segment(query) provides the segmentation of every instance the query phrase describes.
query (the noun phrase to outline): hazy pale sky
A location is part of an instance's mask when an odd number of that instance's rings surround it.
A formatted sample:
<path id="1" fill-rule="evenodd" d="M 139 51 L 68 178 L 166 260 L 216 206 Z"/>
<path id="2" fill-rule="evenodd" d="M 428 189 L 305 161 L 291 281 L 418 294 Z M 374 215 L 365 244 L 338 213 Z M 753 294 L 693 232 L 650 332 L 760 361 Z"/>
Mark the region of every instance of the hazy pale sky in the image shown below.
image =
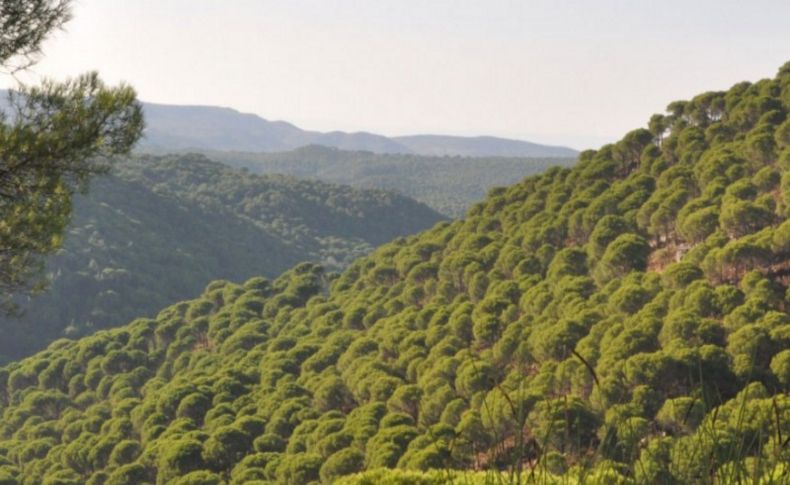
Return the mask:
<path id="1" fill-rule="evenodd" d="M 126 81 L 134 86 L 143 100 L 162 103 L 220 105 L 294 123 L 303 128 L 321 130 L 371 131 L 391 135 L 429 133 L 497 135 L 586 148 L 619 138 L 626 131 L 645 124 L 651 113 L 660 112 L 671 100 L 687 98 L 704 90 L 725 89 L 738 81 L 773 76 L 779 66 L 790 59 L 790 0 L 669 0 L 655 1 L 611 0 L 517 0 L 76 0 L 73 21 L 47 44 L 44 58 L 25 79 L 35 81 L 39 75 L 60 78 L 95 69 L 109 82 Z M 10 87 L 14 82 L 2 75 L 0 85 Z"/>

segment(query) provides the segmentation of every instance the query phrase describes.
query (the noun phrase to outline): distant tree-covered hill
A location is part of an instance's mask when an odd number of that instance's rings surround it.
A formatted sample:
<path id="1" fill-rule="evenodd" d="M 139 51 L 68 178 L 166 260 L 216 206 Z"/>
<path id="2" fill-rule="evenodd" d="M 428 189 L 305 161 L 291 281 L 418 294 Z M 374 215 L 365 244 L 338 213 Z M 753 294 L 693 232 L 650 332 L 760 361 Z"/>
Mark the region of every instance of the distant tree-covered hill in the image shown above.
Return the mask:
<path id="1" fill-rule="evenodd" d="M 334 277 L 317 265 L 301 263 L 274 280 L 257 277 L 243 282 L 213 281 L 198 298 L 171 305 L 157 315 L 75 341 L 60 340 L 38 354 L 0 369 L 0 480 L 9 484 L 322 484 L 485 483 L 534 484 L 787 484 L 790 473 L 790 62 L 775 77 L 676 102 L 615 143 L 582 153 L 573 168 L 555 168 L 492 192 L 460 221 L 441 222 L 420 234 L 394 239 Z"/>
<path id="2" fill-rule="evenodd" d="M 443 218 L 422 204 L 390 192 L 358 189 L 284 176 L 259 176 L 228 168 L 198 155 L 132 158 L 119 163 L 113 175 L 95 180 L 88 195 L 76 198 L 73 219 L 62 250 L 47 263 L 51 284 L 47 292 L 28 301 L 20 300 L 22 319 L 8 318 L 0 319 L 0 358 L 19 357 L 62 335 L 76 336 L 96 329 L 120 324 L 136 316 L 150 314 L 168 303 L 197 295 L 209 281 L 220 278 L 242 280 L 255 275 L 275 276 L 300 261 L 315 261 L 337 270 L 384 242 L 431 226 Z"/>
<path id="3" fill-rule="evenodd" d="M 538 158 L 431 156 L 400 154 L 378 154 L 367 151 L 348 151 L 316 145 L 312 145 L 291 151 L 274 153 L 228 152 L 207 152 L 211 158 L 234 166 L 246 168 L 255 173 L 279 173 L 311 178 L 363 188 L 378 188 L 394 190 L 426 204 L 445 215 L 456 218 L 462 217 L 472 204 L 481 200 L 490 188 L 513 184 L 529 175 L 533 175 L 553 166 L 570 166 L 575 158 Z"/>
<path id="4" fill-rule="evenodd" d="M 565 158 L 575 158 L 577 151 L 565 147 L 549 146 L 521 140 L 517 140 L 488 136 L 478 136 L 468 137 L 441 135 L 411 135 L 392 137 L 396 141 L 405 146 L 413 153 L 428 156 L 496 157 Z"/>
<path id="5" fill-rule="evenodd" d="M 141 147 L 148 150 L 229 150 L 261 152 L 286 151 L 313 144 L 347 150 L 364 150 L 379 153 L 406 153 L 426 155 L 503 156 L 534 157 L 558 157 L 573 158 L 578 153 L 574 150 L 566 147 L 543 145 L 526 141 L 489 137 L 468 137 L 433 135 L 423 135 L 399 137 L 388 137 L 374 133 L 333 131 L 324 133 L 305 130 L 285 121 L 270 121 L 253 114 L 241 113 L 233 109 L 210 106 L 186 106 L 145 103 L 144 108 L 147 128 Z"/>

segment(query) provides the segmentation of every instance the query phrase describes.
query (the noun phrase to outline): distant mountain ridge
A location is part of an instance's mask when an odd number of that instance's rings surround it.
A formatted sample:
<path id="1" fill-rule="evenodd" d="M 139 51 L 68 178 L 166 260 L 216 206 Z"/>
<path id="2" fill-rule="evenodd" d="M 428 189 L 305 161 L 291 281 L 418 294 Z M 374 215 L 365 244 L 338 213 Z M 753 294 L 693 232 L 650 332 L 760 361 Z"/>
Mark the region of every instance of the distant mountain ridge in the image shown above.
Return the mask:
<path id="1" fill-rule="evenodd" d="M 318 145 L 350 151 L 368 151 L 380 154 L 404 154 L 436 156 L 575 158 L 579 152 L 569 147 L 538 144 L 533 142 L 489 136 L 478 136 L 470 137 L 430 134 L 390 137 L 368 132 L 345 132 L 341 131 L 321 132 L 305 130 L 285 121 L 270 121 L 255 114 L 245 113 L 226 107 L 195 105 L 172 105 L 152 103 L 143 103 L 146 122 L 144 137 L 137 147 L 146 152 L 168 153 L 174 151 L 206 151 L 277 152 L 287 151 L 311 145 Z M 8 109 L 7 90 L 0 89 L 0 110 Z"/>
<path id="2" fill-rule="evenodd" d="M 443 155 L 529 157 L 575 157 L 578 152 L 568 147 L 544 145 L 523 141 L 486 136 L 466 137 L 439 135 L 420 135 L 392 137 L 366 132 L 349 132 L 335 131 L 325 133 L 305 130 L 285 121 L 270 121 L 253 114 L 243 113 L 230 108 L 210 106 L 193 106 L 144 103 L 147 127 L 139 148 L 145 151 L 158 150 L 206 150 L 262 152 L 286 151 L 309 145 L 319 145 L 346 150 L 363 150 L 378 153 L 394 153 L 439 156 Z"/>

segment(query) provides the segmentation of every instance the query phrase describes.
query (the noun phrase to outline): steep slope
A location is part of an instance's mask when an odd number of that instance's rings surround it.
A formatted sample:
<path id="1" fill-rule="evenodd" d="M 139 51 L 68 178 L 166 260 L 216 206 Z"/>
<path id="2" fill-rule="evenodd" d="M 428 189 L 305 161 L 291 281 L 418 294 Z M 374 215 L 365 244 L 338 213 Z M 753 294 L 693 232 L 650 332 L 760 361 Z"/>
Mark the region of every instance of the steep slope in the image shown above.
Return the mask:
<path id="1" fill-rule="evenodd" d="M 198 295 L 204 286 L 213 279 L 243 280 L 257 274 L 273 277 L 302 260 L 320 262 L 335 270 L 392 238 L 422 230 L 442 218 L 425 206 L 393 193 L 361 190 L 280 176 L 252 176 L 195 155 L 135 158 L 121 163 L 113 176 L 96 180 L 87 196 L 76 198 L 73 218 L 63 249 L 47 263 L 52 285 L 46 293 L 21 303 L 23 318 L 1 318 L 0 361 L 30 354 L 62 335 L 78 336 L 102 327 L 118 326 L 137 316 L 155 314 L 163 305 Z"/>
<path id="2" fill-rule="evenodd" d="M 373 133 L 361 132 L 352 133 L 336 131 L 326 133 L 304 130 L 284 121 L 268 121 L 256 115 L 244 113 L 228 108 L 208 106 L 185 106 L 144 103 L 147 128 L 141 146 L 145 151 L 158 150 L 169 152 L 176 150 L 218 150 L 257 151 L 269 152 L 290 150 L 304 146 L 315 144 L 347 150 L 365 150 L 378 153 L 411 153 L 427 155 L 514 156 L 531 157 L 573 157 L 578 153 L 570 148 L 541 145 L 528 142 L 491 137 L 461 137 L 430 135 L 391 138 Z"/>
<path id="3" fill-rule="evenodd" d="M 528 175 L 539 173 L 552 166 L 570 166 L 575 158 L 440 157 L 396 154 L 378 154 L 368 151 L 347 151 L 316 145 L 312 145 L 291 151 L 275 153 L 206 152 L 211 158 L 237 167 L 244 167 L 255 173 L 278 173 L 310 178 L 362 188 L 377 188 L 394 190 L 426 204 L 447 216 L 461 218 L 472 204 L 481 200 L 490 188 L 513 184 Z"/>
<path id="4" fill-rule="evenodd" d="M 574 169 L 555 168 L 506 189 L 495 190 L 462 221 L 439 224 L 421 235 L 398 239 L 356 262 L 338 278 L 329 278 L 319 267 L 302 264 L 273 282 L 257 278 L 240 285 L 221 281 L 210 284 L 200 298 L 172 306 L 157 316 L 74 342 L 62 340 L 36 356 L 6 367 L 1 374 L 0 470 L 8 482 L 107 483 L 328 483 L 340 476 L 378 467 L 524 470 L 510 482 L 546 483 L 563 474 L 562 483 L 735 483 L 765 479 L 765 483 L 786 483 L 790 429 L 790 324 L 787 269 L 790 252 L 790 62 L 777 77 L 671 104 L 667 115 L 652 117 L 649 130 L 634 130 L 617 143 L 583 153 Z M 388 473 L 379 471 L 359 483 L 370 483 Z"/>

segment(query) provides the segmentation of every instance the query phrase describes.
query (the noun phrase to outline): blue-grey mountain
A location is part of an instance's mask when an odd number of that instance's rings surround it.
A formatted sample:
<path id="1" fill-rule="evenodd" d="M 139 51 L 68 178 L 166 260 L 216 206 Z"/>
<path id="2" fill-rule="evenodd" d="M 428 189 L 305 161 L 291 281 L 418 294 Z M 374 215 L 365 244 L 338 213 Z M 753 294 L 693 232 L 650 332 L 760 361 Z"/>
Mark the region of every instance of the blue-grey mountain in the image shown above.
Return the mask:
<path id="1" fill-rule="evenodd" d="M 379 153 L 416 154 L 421 155 L 535 157 L 575 157 L 576 151 L 566 147 L 543 145 L 524 141 L 490 137 L 465 137 L 438 135 L 424 135 L 389 137 L 367 132 L 350 133 L 338 131 L 325 133 L 305 130 L 285 121 L 270 121 L 253 114 L 242 113 L 233 109 L 213 106 L 186 106 L 146 103 L 144 107 L 147 127 L 141 148 L 146 150 L 170 151 L 175 150 L 231 150 L 255 152 L 267 152 L 286 151 L 309 145 L 320 145 L 347 150 L 363 150 Z"/>

